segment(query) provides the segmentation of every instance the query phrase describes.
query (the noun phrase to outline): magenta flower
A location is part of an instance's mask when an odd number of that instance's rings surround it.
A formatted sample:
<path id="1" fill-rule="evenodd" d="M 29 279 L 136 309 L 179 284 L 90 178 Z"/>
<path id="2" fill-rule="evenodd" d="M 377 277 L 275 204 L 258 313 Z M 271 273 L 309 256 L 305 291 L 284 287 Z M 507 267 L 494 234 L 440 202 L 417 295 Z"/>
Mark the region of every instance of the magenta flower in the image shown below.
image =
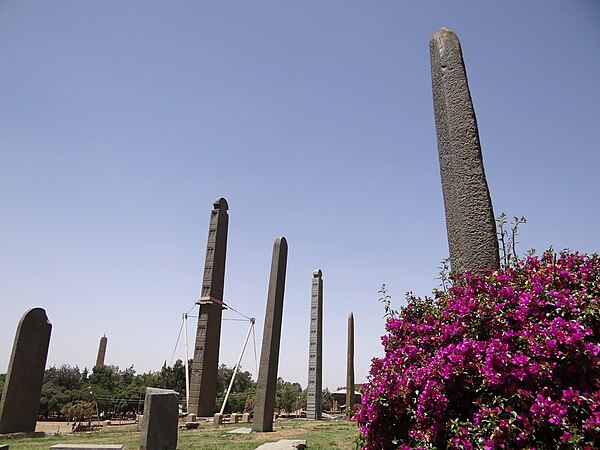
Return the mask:
<path id="1" fill-rule="evenodd" d="M 433 299 L 408 296 L 408 304 L 386 322 L 386 335 L 381 338 L 386 355 L 373 361 L 368 382 L 363 388 L 362 403 L 355 417 L 359 424 L 364 449 L 454 448 L 458 449 L 545 448 L 600 448 L 600 260 L 597 255 L 546 252 L 541 257 L 529 258 L 517 267 L 480 274 L 466 273 L 453 275 L 453 284 L 447 293 L 436 291 Z"/>

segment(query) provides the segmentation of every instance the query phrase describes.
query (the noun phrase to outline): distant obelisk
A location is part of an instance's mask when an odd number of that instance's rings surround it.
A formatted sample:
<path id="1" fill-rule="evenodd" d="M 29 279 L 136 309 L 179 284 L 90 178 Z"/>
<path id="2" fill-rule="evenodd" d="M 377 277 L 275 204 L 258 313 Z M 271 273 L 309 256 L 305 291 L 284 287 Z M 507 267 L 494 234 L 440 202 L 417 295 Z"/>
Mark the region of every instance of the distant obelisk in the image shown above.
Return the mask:
<path id="1" fill-rule="evenodd" d="M 354 325 L 353 313 L 350 313 L 348 319 L 348 333 L 347 356 L 347 372 L 346 395 L 346 416 L 349 420 L 353 416 L 355 400 L 354 395 Z"/>
<path id="2" fill-rule="evenodd" d="M 309 365 L 307 395 L 307 419 L 322 420 L 322 353 L 323 291 L 322 271 L 319 269 L 313 272 L 311 298 L 310 326 L 309 345 Z"/>
<path id="3" fill-rule="evenodd" d="M 212 417 L 216 409 L 217 380 L 222 314 L 226 255 L 228 224 L 228 202 L 223 198 L 217 198 L 213 204 L 210 220 L 201 297 L 197 303 L 200 305 L 191 377 L 189 397 L 189 412 L 201 417 Z"/>
<path id="4" fill-rule="evenodd" d="M 95 366 L 103 366 L 105 363 L 105 359 L 107 344 L 107 338 L 105 334 L 100 340 L 97 356 L 96 362 Z"/>
<path id="5" fill-rule="evenodd" d="M 259 372 L 257 381 L 252 431 L 269 432 L 273 431 L 273 424 L 276 396 L 277 378 L 281 333 L 288 249 L 285 237 L 279 237 L 274 242 L 266 309 L 260 360 Z"/>
<path id="6" fill-rule="evenodd" d="M 485 269 L 498 269 L 500 265 L 498 243 L 493 208 L 484 170 L 483 160 L 475 113 L 468 85 L 465 67 L 460 42 L 455 33 L 447 28 L 440 28 L 430 40 L 430 53 L 434 107 L 439 159 L 451 265 L 452 271 L 462 272 L 466 270 L 481 271 Z"/>

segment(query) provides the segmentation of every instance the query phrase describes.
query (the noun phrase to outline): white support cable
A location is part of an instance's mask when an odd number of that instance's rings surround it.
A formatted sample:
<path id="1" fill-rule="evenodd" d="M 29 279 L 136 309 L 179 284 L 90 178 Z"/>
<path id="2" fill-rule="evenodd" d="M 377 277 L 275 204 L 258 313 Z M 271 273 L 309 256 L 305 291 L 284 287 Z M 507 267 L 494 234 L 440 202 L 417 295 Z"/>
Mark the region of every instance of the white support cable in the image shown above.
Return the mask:
<path id="1" fill-rule="evenodd" d="M 183 320 L 179 331 L 179 333 L 176 342 L 171 359 L 171 360 L 169 365 L 171 366 L 173 364 L 173 360 L 176 352 L 180 337 L 181 337 L 181 332 L 183 328 Z"/>
<path id="2" fill-rule="evenodd" d="M 254 328 L 255 320 L 254 318 L 250 318 L 250 325 L 246 336 L 244 342 L 242 349 L 237 362 L 235 366 L 229 386 L 224 399 L 221 407 L 220 414 L 223 414 L 224 410 L 232 388 L 234 383 L 235 378 L 240 366 L 241 360 L 244 354 L 248 340 L 253 329 Z"/>
<path id="3" fill-rule="evenodd" d="M 184 353 L 185 359 L 184 363 L 185 371 L 186 393 L 186 411 L 189 411 L 189 400 L 190 382 L 189 375 L 188 344 L 187 321 L 187 313 L 183 315 L 184 329 Z"/>
<path id="4" fill-rule="evenodd" d="M 256 339 L 254 329 L 255 319 L 247 316 L 224 302 L 221 302 L 223 306 L 231 310 L 244 318 L 245 319 L 226 318 L 222 321 L 250 321 L 250 326 L 244 342 L 242 350 L 237 363 L 228 389 L 221 408 L 221 414 L 222 414 L 231 391 L 238 370 L 251 332 L 253 336 L 253 342 L 256 372 L 258 369 L 256 346 Z M 185 325 L 185 332 L 184 336 L 185 344 L 185 361 L 184 361 L 186 381 L 186 408 L 189 408 L 189 378 L 188 355 L 187 319 L 188 318 L 197 318 L 200 316 L 190 316 L 189 314 L 199 303 L 195 302 L 188 312 L 183 314 L 182 319 L 182 324 L 171 360 L 171 366 L 181 334 L 181 330 Z"/>
<path id="5" fill-rule="evenodd" d="M 257 354 L 256 339 L 254 327 L 252 331 L 253 337 L 254 356 L 255 362 L 255 370 L 256 376 L 258 379 L 258 369 Z"/>

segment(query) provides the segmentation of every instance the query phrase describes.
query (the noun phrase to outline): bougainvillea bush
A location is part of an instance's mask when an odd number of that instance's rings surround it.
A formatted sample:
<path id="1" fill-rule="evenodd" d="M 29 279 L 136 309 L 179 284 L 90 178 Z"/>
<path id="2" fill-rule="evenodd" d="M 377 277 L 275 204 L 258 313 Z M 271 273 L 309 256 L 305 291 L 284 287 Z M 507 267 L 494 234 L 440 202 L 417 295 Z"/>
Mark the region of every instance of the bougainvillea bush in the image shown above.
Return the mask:
<path id="1" fill-rule="evenodd" d="M 363 388 L 363 399 L 355 417 L 360 426 L 363 449 L 458 448 L 464 449 L 561 448 L 600 449 L 600 261 L 599 256 L 565 252 L 558 254 L 549 251 L 538 257 L 530 257 L 512 267 L 481 274 L 453 274 L 452 285 L 447 292 L 436 291 L 433 298 L 408 297 L 408 306 L 388 315 L 385 335 L 382 339 L 386 357 L 373 360 L 368 382 Z"/>

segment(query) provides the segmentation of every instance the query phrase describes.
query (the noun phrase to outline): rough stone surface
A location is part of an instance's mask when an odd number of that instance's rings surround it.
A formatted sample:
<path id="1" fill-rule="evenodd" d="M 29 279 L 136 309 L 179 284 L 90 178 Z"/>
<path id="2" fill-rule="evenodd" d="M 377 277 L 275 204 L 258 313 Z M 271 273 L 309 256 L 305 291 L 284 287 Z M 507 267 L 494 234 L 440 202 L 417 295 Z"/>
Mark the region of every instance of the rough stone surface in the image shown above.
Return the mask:
<path id="1" fill-rule="evenodd" d="M 18 325 L 6 376 L 2 398 L 0 402 L 0 433 L 13 433 L 17 432 L 34 433 L 35 429 L 39 407 L 44 374 L 52 327 L 43 308 L 34 308 L 25 313 Z"/>
<path id="2" fill-rule="evenodd" d="M 177 448 L 178 414 L 178 395 L 175 391 L 155 388 L 147 388 L 145 396 L 144 411 L 143 413 L 144 417 L 141 435 L 141 441 L 140 450 L 168 450 Z"/>
<path id="3" fill-rule="evenodd" d="M 348 319 L 348 335 L 347 358 L 347 372 L 346 395 L 346 415 L 349 419 L 353 414 L 355 401 L 354 394 L 354 322 L 353 313 L 350 313 Z"/>
<path id="4" fill-rule="evenodd" d="M 252 427 L 253 431 L 266 432 L 273 431 L 273 424 L 280 343 L 287 260 L 288 247 L 285 237 L 278 237 L 274 243 L 266 310 L 258 378 L 256 392 L 256 399 L 254 411 L 254 418 Z"/>
<path id="5" fill-rule="evenodd" d="M 299 440 L 283 439 L 276 442 L 263 444 L 256 448 L 256 450 L 302 450 L 306 448 L 306 440 Z"/>
<path id="6" fill-rule="evenodd" d="M 237 428 L 235 429 L 227 432 L 230 434 L 249 434 L 253 431 L 252 430 L 251 428 Z"/>
<path id="7" fill-rule="evenodd" d="M 222 317 L 228 224 L 228 204 L 224 198 L 219 198 L 214 201 L 210 219 L 202 289 L 201 294 L 193 362 L 191 373 L 189 400 L 189 411 L 201 417 L 208 417 L 213 415 L 216 410 L 217 379 Z"/>
<path id="8" fill-rule="evenodd" d="M 322 271 L 319 269 L 313 272 L 311 296 L 310 328 L 309 343 L 309 363 L 307 393 L 307 419 L 322 420 L 322 341 L 323 301 L 323 288 Z"/>
<path id="9" fill-rule="evenodd" d="M 107 337 L 103 336 L 100 340 L 98 352 L 96 362 L 96 366 L 103 366 L 105 362 L 105 358 L 107 346 Z"/>
<path id="10" fill-rule="evenodd" d="M 248 413 L 243 413 L 241 417 L 241 423 L 249 423 L 250 421 L 250 414 Z"/>
<path id="11" fill-rule="evenodd" d="M 58 444 L 50 446 L 50 450 L 122 450 L 124 445 L 112 444 L 80 444 Z"/>
<path id="12" fill-rule="evenodd" d="M 451 267 L 453 271 L 495 269 L 499 268 L 499 252 L 493 208 L 485 174 L 476 118 L 468 85 L 460 42 L 454 32 L 443 27 L 436 32 L 430 41 L 430 50 L 433 96 L 439 158 Z"/>
<path id="13" fill-rule="evenodd" d="M 221 425 L 223 422 L 223 414 L 219 413 L 215 413 L 213 417 L 213 424 L 216 425 Z"/>

